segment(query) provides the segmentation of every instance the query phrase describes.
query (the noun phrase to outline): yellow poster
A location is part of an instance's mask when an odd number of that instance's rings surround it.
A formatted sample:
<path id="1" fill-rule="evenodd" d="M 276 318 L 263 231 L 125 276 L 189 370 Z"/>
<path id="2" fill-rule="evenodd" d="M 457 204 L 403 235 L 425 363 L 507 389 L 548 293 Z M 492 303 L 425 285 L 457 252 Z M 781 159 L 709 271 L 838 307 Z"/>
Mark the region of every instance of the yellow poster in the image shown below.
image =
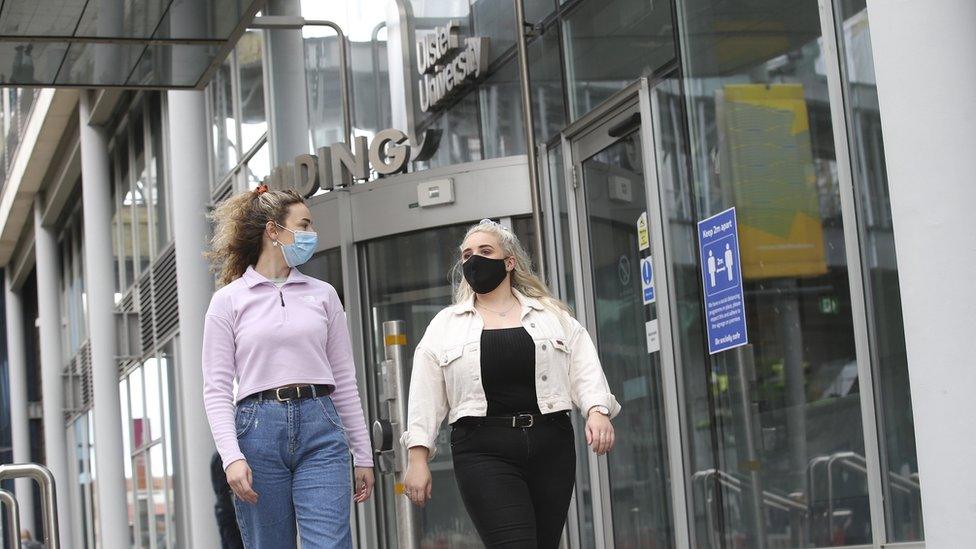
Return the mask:
<path id="1" fill-rule="evenodd" d="M 821 275 L 827 272 L 823 231 L 810 136 L 807 106 L 802 84 L 745 84 L 725 86 L 717 95 L 717 115 L 722 145 L 721 177 L 723 189 L 729 191 L 738 216 L 743 278 L 748 279 Z"/>

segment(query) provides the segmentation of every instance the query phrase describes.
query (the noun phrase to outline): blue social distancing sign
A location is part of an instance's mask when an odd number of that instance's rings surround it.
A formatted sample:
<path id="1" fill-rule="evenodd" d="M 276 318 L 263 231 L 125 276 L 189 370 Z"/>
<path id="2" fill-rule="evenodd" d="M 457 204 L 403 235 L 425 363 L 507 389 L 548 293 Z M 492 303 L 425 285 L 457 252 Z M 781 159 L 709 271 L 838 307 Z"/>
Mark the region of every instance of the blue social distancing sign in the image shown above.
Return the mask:
<path id="1" fill-rule="evenodd" d="M 709 352 L 713 354 L 748 344 L 748 339 L 740 262 L 739 245 L 735 207 L 698 222 L 699 251 L 702 269 L 704 303 Z"/>

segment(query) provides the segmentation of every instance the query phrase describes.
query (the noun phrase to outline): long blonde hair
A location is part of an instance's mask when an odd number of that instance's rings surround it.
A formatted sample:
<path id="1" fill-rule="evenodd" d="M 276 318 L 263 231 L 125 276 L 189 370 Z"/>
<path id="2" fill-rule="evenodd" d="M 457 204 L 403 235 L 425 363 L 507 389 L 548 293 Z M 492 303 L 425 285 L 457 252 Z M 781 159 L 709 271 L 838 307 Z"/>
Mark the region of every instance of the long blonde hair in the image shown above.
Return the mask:
<path id="1" fill-rule="evenodd" d="M 211 250 L 204 255 L 211 262 L 211 271 L 219 273 L 218 285 L 225 285 L 242 276 L 248 266 L 256 264 L 261 252 L 263 235 L 268 221 L 273 221 L 284 226 L 290 206 L 299 203 L 304 203 L 304 199 L 293 190 L 267 190 L 263 185 L 254 190 L 241 192 L 221 202 L 209 216 L 214 225 L 214 232 L 211 242 Z"/>
<path id="2" fill-rule="evenodd" d="M 470 227 L 458 247 L 459 253 L 462 244 L 473 234 L 481 231 L 495 236 L 505 257 L 513 257 L 515 261 L 515 266 L 511 273 L 511 286 L 525 296 L 537 299 L 548 309 L 572 314 L 570 308 L 560 300 L 552 295 L 544 281 L 531 270 L 531 263 L 527 253 L 514 233 L 502 225 L 489 219 L 482 219 L 479 223 Z M 463 260 L 459 257 L 451 271 L 451 279 L 454 286 L 454 304 L 466 303 L 472 298 L 474 291 L 463 276 Z"/>

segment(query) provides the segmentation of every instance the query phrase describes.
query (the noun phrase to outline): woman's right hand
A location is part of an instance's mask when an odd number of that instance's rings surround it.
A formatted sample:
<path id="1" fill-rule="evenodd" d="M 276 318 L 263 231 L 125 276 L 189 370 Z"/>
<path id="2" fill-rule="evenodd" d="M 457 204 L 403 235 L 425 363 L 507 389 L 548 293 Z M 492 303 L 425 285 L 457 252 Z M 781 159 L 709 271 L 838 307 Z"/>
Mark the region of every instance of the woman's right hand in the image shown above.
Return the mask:
<path id="1" fill-rule="evenodd" d="M 404 483 L 405 495 L 415 504 L 421 507 L 425 506 L 432 496 L 432 479 L 428 464 L 428 450 L 423 447 L 415 447 L 409 449 L 409 460 L 406 472 L 404 476 Z"/>
<path id="2" fill-rule="evenodd" d="M 230 464 L 225 471 L 228 483 L 234 494 L 243 501 L 253 505 L 257 503 L 258 495 L 252 488 L 253 479 L 251 470 L 246 461 L 242 459 Z"/>

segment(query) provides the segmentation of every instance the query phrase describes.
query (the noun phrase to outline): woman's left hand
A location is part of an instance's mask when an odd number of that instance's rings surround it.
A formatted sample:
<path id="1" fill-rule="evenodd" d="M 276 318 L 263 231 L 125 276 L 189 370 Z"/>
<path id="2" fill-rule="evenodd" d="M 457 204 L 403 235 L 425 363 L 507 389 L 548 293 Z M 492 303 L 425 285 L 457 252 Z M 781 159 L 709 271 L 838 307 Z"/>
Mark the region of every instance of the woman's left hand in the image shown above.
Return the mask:
<path id="1" fill-rule="evenodd" d="M 354 501 L 357 503 L 362 503 L 369 499 L 374 485 L 374 478 L 373 469 L 369 467 L 354 467 Z"/>
<path id="2" fill-rule="evenodd" d="M 595 410 L 591 410 L 588 415 L 585 428 L 587 444 L 591 447 L 594 452 L 599 455 L 604 455 L 612 449 L 615 439 L 614 430 L 609 417 Z"/>

